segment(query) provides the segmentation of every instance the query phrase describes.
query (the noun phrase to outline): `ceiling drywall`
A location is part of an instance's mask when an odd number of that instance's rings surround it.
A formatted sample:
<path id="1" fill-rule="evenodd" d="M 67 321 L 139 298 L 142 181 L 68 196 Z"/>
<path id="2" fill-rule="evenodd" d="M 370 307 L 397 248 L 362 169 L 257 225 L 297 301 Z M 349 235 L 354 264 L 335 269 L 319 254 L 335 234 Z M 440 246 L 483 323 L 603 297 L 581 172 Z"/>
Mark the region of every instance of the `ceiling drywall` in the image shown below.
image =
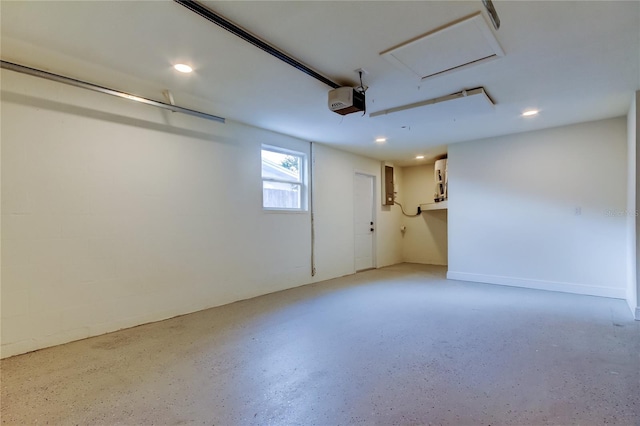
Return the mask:
<path id="1" fill-rule="evenodd" d="M 451 143 L 623 115 L 627 112 L 633 91 L 640 89 L 640 1 L 571 2 L 522 1 L 494 2 L 502 23 L 500 30 L 491 29 L 506 56 L 423 81 L 384 59 L 379 53 L 479 11 L 489 23 L 481 0 L 468 1 L 207 1 L 203 4 L 340 84 L 357 85 L 356 68 L 366 68 L 367 114 L 340 116 L 327 109 L 327 86 L 289 66 L 172 1 L 80 2 L 1 2 L 2 59 L 62 74 L 160 100 L 164 89 L 172 90 L 176 104 L 312 141 L 324 143 L 375 158 L 416 165 L 415 155 L 423 154 L 427 160 L 441 153 Z M 497 105 L 490 111 L 451 110 L 449 114 L 434 113 L 426 107 L 370 118 L 368 113 L 421 101 L 482 86 Z M 194 66 L 192 75 L 180 75 L 170 67 L 180 61 Z M 530 107 L 541 111 L 537 117 L 524 119 L 519 114 Z M 387 137 L 386 143 L 375 143 L 376 137 Z"/>

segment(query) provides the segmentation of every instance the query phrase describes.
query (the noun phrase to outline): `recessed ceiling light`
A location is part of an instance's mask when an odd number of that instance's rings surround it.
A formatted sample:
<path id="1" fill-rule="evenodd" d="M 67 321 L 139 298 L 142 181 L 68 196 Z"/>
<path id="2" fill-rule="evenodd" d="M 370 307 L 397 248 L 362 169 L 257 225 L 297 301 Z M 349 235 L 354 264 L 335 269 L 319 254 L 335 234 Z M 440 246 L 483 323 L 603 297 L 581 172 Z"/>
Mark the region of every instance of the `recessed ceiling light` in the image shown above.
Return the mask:
<path id="1" fill-rule="evenodd" d="M 188 66 L 190 65 L 182 64 L 175 64 L 174 67 L 177 71 L 184 73 L 189 73 L 193 71 L 192 67 Z"/>
<path id="2" fill-rule="evenodd" d="M 419 159 L 424 159 L 425 157 L 423 155 L 419 155 L 415 157 L 416 159 L 421 160 Z"/>
<path id="3" fill-rule="evenodd" d="M 387 140 L 386 138 L 382 137 L 378 138 L 376 138 L 375 142 L 380 143 L 386 142 Z"/>
<path id="4" fill-rule="evenodd" d="M 537 110 L 528 110 L 524 112 L 523 111 L 522 116 L 524 116 L 524 117 L 537 115 L 540 112 Z"/>

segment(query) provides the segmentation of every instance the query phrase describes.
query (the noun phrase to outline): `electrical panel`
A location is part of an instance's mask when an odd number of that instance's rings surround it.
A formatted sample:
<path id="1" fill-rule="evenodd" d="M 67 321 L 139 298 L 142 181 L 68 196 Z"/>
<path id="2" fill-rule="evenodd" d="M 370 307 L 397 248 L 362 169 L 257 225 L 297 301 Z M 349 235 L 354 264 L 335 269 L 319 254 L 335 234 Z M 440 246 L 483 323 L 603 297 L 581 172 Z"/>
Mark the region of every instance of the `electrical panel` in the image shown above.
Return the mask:
<path id="1" fill-rule="evenodd" d="M 394 205 L 395 198 L 394 191 L 394 170 L 392 166 L 387 165 L 383 164 L 382 171 L 383 176 L 382 183 L 383 183 L 382 188 L 382 205 Z"/>

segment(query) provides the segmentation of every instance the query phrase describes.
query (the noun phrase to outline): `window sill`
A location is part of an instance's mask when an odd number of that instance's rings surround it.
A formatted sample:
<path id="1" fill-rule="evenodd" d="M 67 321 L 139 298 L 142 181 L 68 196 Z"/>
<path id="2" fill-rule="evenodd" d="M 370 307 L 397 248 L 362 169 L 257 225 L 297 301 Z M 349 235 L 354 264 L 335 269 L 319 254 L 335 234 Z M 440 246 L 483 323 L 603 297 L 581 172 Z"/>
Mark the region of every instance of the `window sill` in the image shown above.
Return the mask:
<path id="1" fill-rule="evenodd" d="M 263 208 L 263 213 L 274 214 L 282 213 L 285 214 L 307 214 L 309 210 L 301 210 L 285 209 L 267 208 Z"/>

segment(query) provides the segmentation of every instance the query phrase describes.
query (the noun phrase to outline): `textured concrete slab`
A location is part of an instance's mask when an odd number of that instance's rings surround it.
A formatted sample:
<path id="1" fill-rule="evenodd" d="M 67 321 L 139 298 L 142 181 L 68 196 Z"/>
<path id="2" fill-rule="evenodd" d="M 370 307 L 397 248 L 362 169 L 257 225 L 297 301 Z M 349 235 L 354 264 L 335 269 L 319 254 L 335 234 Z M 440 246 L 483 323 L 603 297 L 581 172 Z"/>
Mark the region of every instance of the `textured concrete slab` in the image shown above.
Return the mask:
<path id="1" fill-rule="evenodd" d="M 273 425 L 573 424 L 590 425 L 611 424 L 638 425 L 640 417 L 640 322 L 633 321 L 624 301 L 618 300 L 446 280 L 444 267 L 404 264 L 290 290 L 139 327 L 6 359 L 1 362 L 2 396 L 1 416 L 3 424 L 156 424 Z"/>

